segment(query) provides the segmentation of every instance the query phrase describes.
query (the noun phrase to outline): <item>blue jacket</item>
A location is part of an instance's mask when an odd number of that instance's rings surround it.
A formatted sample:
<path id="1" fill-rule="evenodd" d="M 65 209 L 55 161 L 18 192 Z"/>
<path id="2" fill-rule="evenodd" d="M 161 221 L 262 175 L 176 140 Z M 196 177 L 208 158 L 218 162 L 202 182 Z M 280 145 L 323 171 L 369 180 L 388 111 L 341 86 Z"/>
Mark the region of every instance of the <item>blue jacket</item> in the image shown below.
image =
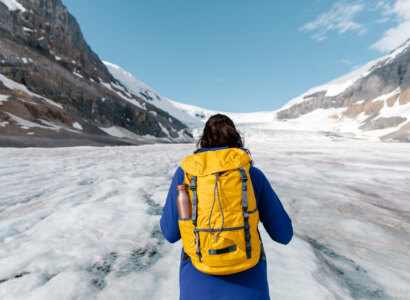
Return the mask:
<path id="1" fill-rule="evenodd" d="M 180 299 L 185 300 L 194 299 L 203 300 L 210 299 L 214 300 L 223 299 L 250 299 L 254 300 L 261 299 L 269 299 L 269 291 L 267 277 L 267 266 L 265 260 L 260 260 L 257 265 L 245 271 L 229 275 L 211 275 L 200 272 L 193 266 L 189 257 L 186 261 L 182 260 L 182 250 L 179 276 L 180 280 Z M 260 214 L 260 220 L 268 233 L 273 240 L 280 243 L 285 244 L 289 243 L 293 235 L 293 230 L 291 221 L 266 177 L 260 170 L 251 165 L 249 172 Z M 184 178 L 184 171 L 179 167 L 175 172 L 167 197 L 160 222 L 161 229 L 164 236 L 169 242 L 173 243 L 177 241 L 181 238 L 178 224 L 178 217 L 176 203 L 176 198 L 177 194 L 176 185 L 183 184 Z M 209 148 L 201 149 L 199 152 L 223 149 L 229 147 L 221 147 L 217 148 Z"/>

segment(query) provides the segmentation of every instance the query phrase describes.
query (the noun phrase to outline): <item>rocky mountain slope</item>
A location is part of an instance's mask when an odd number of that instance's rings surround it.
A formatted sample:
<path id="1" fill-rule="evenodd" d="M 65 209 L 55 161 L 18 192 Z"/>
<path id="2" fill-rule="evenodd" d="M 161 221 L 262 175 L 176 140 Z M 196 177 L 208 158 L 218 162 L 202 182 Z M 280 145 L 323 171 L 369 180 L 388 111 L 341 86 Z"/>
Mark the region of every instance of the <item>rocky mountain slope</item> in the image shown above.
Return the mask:
<path id="1" fill-rule="evenodd" d="M 165 111 L 151 104 L 140 95 L 130 92 L 110 74 L 107 68 L 87 44 L 75 19 L 67 10 L 60 0 L 0 0 L 0 146 L 55 146 L 121 144 L 135 144 L 151 142 L 167 142 L 190 141 L 192 136 L 187 126 Z"/>
<path id="2" fill-rule="evenodd" d="M 136 95 L 138 95 L 147 102 L 167 112 L 171 115 L 190 127 L 191 129 L 199 126 L 203 126 L 203 123 L 209 114 L 203 112 L 215 113 L 215 112 L 198 107 L 188 105 L 173 101 L 161 95 L 149 86 L 139 80 L 130 73 L 119 66 L 109 62 L 104 62 L 104 63 L 111 74 L 130 92 Z M 189 107 L 192 109 L 184 109 L 184 107 Z"/>
<path id="3" fill-rule="evenodd" d="M 374 136 L 384 140 L 410 141 L 410 39 L 408 41 L 388 55 L 373 61 L 353 72 L 323 85 L 311 89 L 302 95 L 292 100 L 275 114 L 278 121 L 287 121 L 291 124 L 312 128 L 338 132 L 348 132 L 364 136 Z"/>

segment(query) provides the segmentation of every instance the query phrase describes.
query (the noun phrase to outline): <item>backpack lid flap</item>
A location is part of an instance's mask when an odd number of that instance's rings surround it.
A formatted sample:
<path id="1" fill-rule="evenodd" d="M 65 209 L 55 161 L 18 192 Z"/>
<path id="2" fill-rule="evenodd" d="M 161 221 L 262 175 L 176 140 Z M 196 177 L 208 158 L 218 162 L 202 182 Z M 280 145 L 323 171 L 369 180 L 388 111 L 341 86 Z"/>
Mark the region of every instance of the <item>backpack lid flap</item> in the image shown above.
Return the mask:
<path id="1" fill-rule="evenodd" d="M 185 172 L 194 176 L 203 176 L 218 172 L 221 172 L 238 168 L 245 165 L 251 161 L 250 157 L 244 150 L 237 148 L 228 148 L 212 151 L 206 151 L 191 155 L 186 157 L 181 164 L 181 167 Z"/>

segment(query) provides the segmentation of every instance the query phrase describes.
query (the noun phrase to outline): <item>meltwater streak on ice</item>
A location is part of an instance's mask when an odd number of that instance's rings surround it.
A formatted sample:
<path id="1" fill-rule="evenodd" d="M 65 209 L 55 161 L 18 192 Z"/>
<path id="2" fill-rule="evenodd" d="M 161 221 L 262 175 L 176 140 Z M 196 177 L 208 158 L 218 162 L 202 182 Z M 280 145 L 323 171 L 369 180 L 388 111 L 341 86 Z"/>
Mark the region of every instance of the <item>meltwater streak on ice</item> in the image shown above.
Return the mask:
<path id="1" fill-rule="evenodd" d="M 0 149 L 0 299 L 178 299 L 178 273 L 181 243 L 171 245 L 163 240 L 158 223 L 172 176 L 184 156 L 192 153 L 194 145 L 154 145 L 135 147 L 88 147 L 45 149 Z M 289 245 L 285 246 L 272 242 L 266 232 L 261 230 L 267 255 L 271 299 L 405 299 L 410 292 L 410 263 L 408 257 L 410 250 L 410 205 L 408 201 L 410 170 L 410 156 L 408 145 L 348 140 L 342 137 L 311 133 L 242 128 L 256 165 L 266 174 L 293 220 L 296 235 Z"/>

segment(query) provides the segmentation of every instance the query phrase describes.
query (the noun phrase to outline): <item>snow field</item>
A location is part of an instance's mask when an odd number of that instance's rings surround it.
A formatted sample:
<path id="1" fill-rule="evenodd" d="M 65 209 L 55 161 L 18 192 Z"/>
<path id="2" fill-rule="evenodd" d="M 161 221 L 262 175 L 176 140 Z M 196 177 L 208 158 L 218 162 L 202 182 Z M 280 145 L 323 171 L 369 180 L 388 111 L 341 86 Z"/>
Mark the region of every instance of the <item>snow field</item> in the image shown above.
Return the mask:
<path id="1" fill-rule="evenodd" d="M 0 149 L 0 284 L 0 299 L 129 299 L 177 299 L 179 295 L 178 276 L 181 243 L 170 244 L 161 236 L 159 221 L 172 176 L 183 157 L 192 153 L 195 148 L 192 144 L 172 145 L 168 144 L 131 147 L 101 147 Z M 408 259 L 410 234 L 408 191 L 410 172 L 410 157 L 407 144 L 384 143 L 345 139 L 316 133 L 259 129 L 242 128 L 255 165 L 265 173 L 293 221 L 295 236 L 289 245 L 284 246 L 273 242 L 260 225 L 267 257 L 271 299 L 405 299 L 410 292 L 410 264 Z"/>

